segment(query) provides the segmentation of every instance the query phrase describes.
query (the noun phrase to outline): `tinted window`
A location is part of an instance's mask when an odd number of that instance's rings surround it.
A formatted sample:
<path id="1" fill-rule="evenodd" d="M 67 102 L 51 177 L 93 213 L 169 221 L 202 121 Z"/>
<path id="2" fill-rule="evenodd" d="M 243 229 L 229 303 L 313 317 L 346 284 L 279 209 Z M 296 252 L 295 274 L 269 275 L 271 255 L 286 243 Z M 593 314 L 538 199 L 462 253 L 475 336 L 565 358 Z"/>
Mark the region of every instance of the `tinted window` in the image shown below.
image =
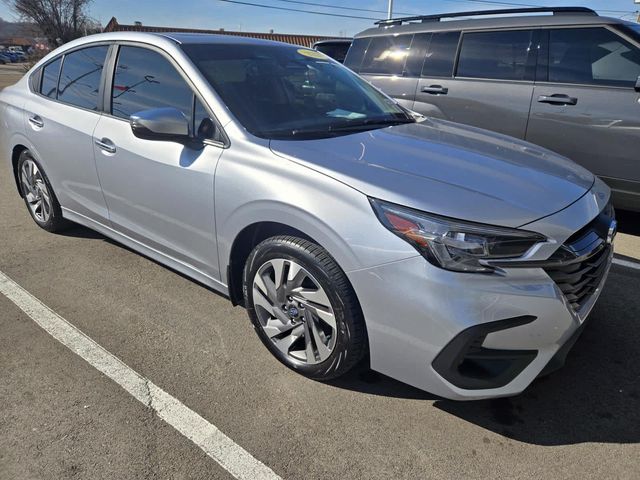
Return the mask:
<path id="1" fill-rule="evenodd" d="M 442 33 L 434 33 L 429 44 L 422 70 L 422 76 L 433 77 L 451 77 L 453 73 L 453 69 L 460 36 L 460 32 L 444 32 Z"/>
<path id="2" fill-rule="evenodd" d="M 105 59 L 108 50 L 108 46 L 99 46 L 79 50 L 65 55 L 60 78 L 58 96 L 59 100 L 72 105 L 93 110 L 97 110 L 98 95 L 100 87 L 100 82 Z"/>
<path id="3" fill-rule="evenodd" d="M 638 49 L 609 30 L 602 28 L 552 30 L 550 34 L 549 57 L 549 81 L 553 82 L 603 85 L 616 86 L 634 86 L 640 73 L 640 53 Z"/>
<path id="4" fill-rule="evenodd" d="M 536 50 L 532 48 L 533 31 L 514 31 L 486 32 L 464 34 L 458 68 L 457 75 L 463 77 L 514 80 L 533 80 L 533 55 Z"/>
<path id="5" fill-rule="evenodd" d="M 131 114 L 144 110 L 165 107 L 174 107 L 183 112 L 187 118 L 192 118 L 193 100 L 193 93 L 185 81 L 168 60 L 160 54 L 152 50 L 136 47 L 122 46 L 120 50 L 113 82 L 112 97 L 112 115 L 128 119 Z"/>
<path id="6" fill-rule="evenodd" d="M 247 130 L 259 137 L 298 140 L 308 138 L 320 138 L 351 133 L 398 123 L 406 123 L 414 121 L 397 103 L 382 94 L 368 83 L 343 66 L 311 51 L 299 47 L 274 44 L 241 44 L 233 45 L 211 44 L 186 44 L 181 47 L 193 61 L 232 113 Z"/>
<path id="7" fill-rule="evenodd" d="M 354 40 L 352 44 L 347 53 L 344 64 L 348 67 L 357 72 L 359 71 L 361 65 L 364 58 L 365 53 L 370 41 L 370 38 L 359 38 Z"/>
<path id="8" fill-rule="evenodd" d="M 57 90 L 58 80 L 61 63 L 61 58 L 59 58 L 46 65 L 43 69 L 42 80 L 40 92 L 44 95 L 50 98 L 57 98 Z"/>
<path id="9" fill-rule="evenodd" d="M 345 59 L 350 44 L 345 42 L 338 43 L 325 43 L 317 45 L 315 48 L 319 51 L 340 62 L 343 63 Z"/>
<path id="10" fill-rule="evenodd" d="M 401 75 L 404 70 L 405 62 L 408 56 L 412 39 L 412 35 L 403 35 L 399 36 L 391 36 L 373 37 L 365 54 L 364 60 L 360 68 L 360 73 L 377 74 L 386 74 Z"/>

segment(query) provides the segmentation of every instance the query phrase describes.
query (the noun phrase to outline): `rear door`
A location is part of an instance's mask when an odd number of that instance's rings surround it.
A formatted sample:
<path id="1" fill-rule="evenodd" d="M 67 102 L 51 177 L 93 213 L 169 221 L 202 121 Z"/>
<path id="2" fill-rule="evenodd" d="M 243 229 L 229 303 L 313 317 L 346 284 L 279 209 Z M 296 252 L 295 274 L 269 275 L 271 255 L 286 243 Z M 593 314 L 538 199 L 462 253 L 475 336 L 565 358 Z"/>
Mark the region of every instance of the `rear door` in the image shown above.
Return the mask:
<path id="1" fill-rule="evenodd" d="M 539 79 L 534 92 L 527 139 L 568 157 L 600 176 L 613 187 L 618 206 L 640 208 L 640 161 L 637 153 L 640 149 L 640 95 L 634 88 L 640 74 L 640 51 L 637 46 L 617 32 L 603 27 L 553 29 L 544 31 L 544 53 L 541 57 Z"/>
<path id="2" fill-rule="evenodd" d="M 30 139 L 55 191 L 62 207 L 101 223 L 108 223 L 107 209 L 97 176 L 92 141 L 93 132 L 100 118 L 103 69 L 109 49 L 109 45 L 97 45 L 74 50 L 53 60 L 42 68 L 40 82 L 36 87 L 37 94 L 30 96 L 25 105 L 26 127 Z"/>
<path id="3" fill-rule="evenodd" d="M 419 72 L 416 67 L 414 59 L 419 59 L 421 65 L 424 54 L 424 35 L 388 35 L 372 37 L 365 50 L 362 61 L 355 71 L 359 73 L 374 85 L 406 107 L 411 108 L 414 101 Z"/>
<path id="4" fill-rule="evenodd" d="M 533 88 L 537 55 L 538 29 L 471 32 L 463 32 L 458 47 L 459 32 L 434 33 L 430 43 L 417 90 L 414 110 L 424 114 L 491 130 L 520 138 L 525 137 Z M 459 57 L 455 69 L 453 60 L 459 48 Z"/>

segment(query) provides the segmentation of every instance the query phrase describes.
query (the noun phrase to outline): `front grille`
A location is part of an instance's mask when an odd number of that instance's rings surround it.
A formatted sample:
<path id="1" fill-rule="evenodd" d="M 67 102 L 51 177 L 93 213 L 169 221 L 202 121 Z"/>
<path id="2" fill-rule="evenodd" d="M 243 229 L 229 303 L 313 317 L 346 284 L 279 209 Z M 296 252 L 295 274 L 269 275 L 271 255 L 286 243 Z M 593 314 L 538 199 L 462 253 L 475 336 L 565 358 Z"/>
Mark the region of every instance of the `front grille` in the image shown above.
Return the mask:
<path id="1" fill-rule="evenodd" d="M 565 296 L 574 311 L 578 312 L 596 291 L 606 273 L 613 246 L 606 240 L 610 233 L 609 230 L 615 217 L 612 207 L 608 206 L 594 220 L 571 237 L 567 241 L 549 260 L 545 269 L 546 273 L 553 279 Z"/>

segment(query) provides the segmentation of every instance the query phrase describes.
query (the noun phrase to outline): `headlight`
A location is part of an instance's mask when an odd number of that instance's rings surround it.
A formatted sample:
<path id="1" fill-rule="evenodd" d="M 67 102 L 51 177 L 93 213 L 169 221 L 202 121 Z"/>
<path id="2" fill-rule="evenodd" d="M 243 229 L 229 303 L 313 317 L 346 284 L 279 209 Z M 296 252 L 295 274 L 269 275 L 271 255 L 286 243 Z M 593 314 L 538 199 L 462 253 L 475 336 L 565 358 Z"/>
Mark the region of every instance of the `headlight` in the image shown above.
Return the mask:
<path id="1" fill-rule="evenodd" d="M 434 215 L 374 199 L 370 199 L 375 212 L 385 227 L 415 247 L 430 263 L 448 270 L 462 272 L 490 272 L 495 269 L 485 262 L 489 260 L 523 257 L 535 244 L 548 240 L 543 236 L 533 232 L 460 221 Z"/>

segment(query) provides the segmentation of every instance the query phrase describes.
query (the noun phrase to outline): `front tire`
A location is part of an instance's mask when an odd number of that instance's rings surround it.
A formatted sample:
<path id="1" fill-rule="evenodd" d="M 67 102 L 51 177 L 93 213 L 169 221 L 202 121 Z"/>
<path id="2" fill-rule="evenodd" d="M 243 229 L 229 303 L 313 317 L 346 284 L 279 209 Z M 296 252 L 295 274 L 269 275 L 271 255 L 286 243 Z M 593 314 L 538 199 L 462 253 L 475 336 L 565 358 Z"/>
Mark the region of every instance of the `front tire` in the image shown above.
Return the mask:
<path id="1" fill-rule="evenodd" d="M 43 229 L 53 233 L 61 231 L 68 227 L 68 222 L 63 218 L 60 205 L 54 193 L 50 183 L 43 169 L 28 150 L 24 150 L 20 155 L 17 166 L 18 177 L 21 192 L 28 210 L 35 223 Z"/>
<path id="2" fill-rule="evenodd" d="M 367 345 L 365 324 L 357 298 L 346 276 L 331 256 L 321 247 L 307 240 L 290 236 L 279 236 L 267 239 L 254 248 L 246 263 L 243 275 L 243 290 L 249 318 L 262 342 L 277 359 L 288 367 L 312 379 L 325 381 L 344 375 L 365 356 Z"/>

